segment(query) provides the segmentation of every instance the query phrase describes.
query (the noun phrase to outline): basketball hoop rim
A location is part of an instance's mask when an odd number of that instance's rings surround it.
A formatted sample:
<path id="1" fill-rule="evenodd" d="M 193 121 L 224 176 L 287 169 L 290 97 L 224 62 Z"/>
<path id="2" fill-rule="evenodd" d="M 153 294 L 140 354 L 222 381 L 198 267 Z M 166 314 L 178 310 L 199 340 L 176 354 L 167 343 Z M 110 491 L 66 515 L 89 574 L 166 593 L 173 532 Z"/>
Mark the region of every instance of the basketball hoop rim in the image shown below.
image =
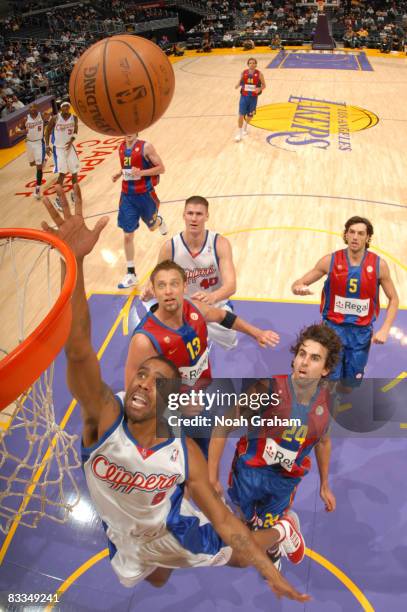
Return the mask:
<path id="1" fill-rule="evenodd" d="M 38 241 L 52 246 L 63 256 L 66 266 L 66 274 L 60 294 L 49 312 L 32 333 L 5 357 L 0 362 L 0 411 L 10 404 L 30 386 L 52 362 L 67 340 L 70 330 L 72 316 L 71 299 L 76 283 L 77 266 L 74 254 L 68 245 L 55 235 L 39 230 L 27 228 L 0 228 L 0 239 L 18 238 Z"/>

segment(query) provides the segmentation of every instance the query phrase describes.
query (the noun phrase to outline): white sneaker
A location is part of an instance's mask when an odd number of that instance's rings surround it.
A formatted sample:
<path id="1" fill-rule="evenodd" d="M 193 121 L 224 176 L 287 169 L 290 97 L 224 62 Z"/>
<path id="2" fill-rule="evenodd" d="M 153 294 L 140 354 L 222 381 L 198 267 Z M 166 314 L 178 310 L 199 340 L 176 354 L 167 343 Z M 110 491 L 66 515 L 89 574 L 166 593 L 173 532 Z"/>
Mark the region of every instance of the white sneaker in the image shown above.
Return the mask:
<path id="1" fill-rule="evenodd" d="M 249 131 L 245 130 L 243 132 L 243 137 L 244 137 L 248 136 L 248 132 Z"/>
<path id="2" fill-rule="evenodd" d="M 72 203 L 75 203 L 75 194 L 73 190 L 72 190 L 70 194 L 70 198 Z"/>
<path id="3" fill-rule="evenodd" d="M 235 142 L 240 142 L 242 139 L 242 137 L 240 133 L 236 135 L 235 138 Z"/>
<path id="4" fill-rule="evenodd" d="M 120 289 L 124 289 L 129 288 L 137 284 L 138 283 L 138 279 L 136 275 L 134 274 L 128 274 L 130 273 L 126 274 L 118 285 L 119 290 Z"/>
<path id="5" fill-rule="evenodd" d="M 158 214 L 158 219 L 162 220 L 158 228 L 161 235 L 167 235 L 168 233 L 168 229 L 163 218 L 159 215 Z"/>
<path id="6" fill-rule="evenodd" d="M 288 558 L 292 563 L 297 564 L 301 563 L 305 555 L 305 544 L 304 539 L 301 533 L 298 515 L 294 511 L 290 511 L 282 518 L 276 522 L 285 529 L 285 537 L 280 543 L 280 550 L 283 555 L 288 557 Z"/>
<path id="7" fill-rule="evenodd" d="M 57 196 L 54 203 L 54 207 L 60 212 L 63 212 L 63 209 L 61 203 L 60 198 Z"/>
<path id="8" fill-rule="evenodd" d="M 40 190 L 40 186 L 36 186 L 35 189 L 35 198 L 38 200 L 42 199 L 41 198 Z"/>

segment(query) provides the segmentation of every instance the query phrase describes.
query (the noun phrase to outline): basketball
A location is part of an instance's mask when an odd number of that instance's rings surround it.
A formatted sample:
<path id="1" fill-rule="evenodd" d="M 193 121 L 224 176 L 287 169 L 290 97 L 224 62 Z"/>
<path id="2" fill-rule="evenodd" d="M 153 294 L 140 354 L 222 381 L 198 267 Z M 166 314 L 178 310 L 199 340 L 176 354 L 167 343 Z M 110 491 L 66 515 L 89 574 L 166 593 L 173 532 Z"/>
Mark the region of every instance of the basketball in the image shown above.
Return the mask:
<path id="1" fill-rule="evenodd" d="M 144 130 L 158 120 L 168 108 L 174 92 L 175 81 L 173 68 L 167 57 L 159 47 L 147 39 L 131 35 L 117 35 L 99 41 L 87 49 L 78 60 L 70 76 L 69 89 L 71 103 L 78 117 L 90 128 L 97 132 L 109 135 L 119 135 L 132 134 Z"/>

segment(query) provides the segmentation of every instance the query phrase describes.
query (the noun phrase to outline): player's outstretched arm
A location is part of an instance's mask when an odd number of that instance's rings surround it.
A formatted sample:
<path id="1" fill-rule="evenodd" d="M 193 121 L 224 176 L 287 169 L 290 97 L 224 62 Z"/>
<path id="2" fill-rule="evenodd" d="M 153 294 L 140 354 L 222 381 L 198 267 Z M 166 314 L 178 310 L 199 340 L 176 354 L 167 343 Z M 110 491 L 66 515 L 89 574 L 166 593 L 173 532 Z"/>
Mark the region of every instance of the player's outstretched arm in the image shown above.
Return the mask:
<path id="1" fill-rule="evenodd" d="M 210 521 L 216 531 L 224 542 L 233 548 L 233 556 L 240 567 L 254 566 L 267 581 L 270 587 L 277 597 L 285 597 L 302 602 L 311 599 L 308 595 L 299 593 L 276 569 L 271 561 L 254 540 L 253 536 L 243 523 L 230 512 L 220 499 L 209 483 L 206 462 L 201 451 L 194 441 L 187 438 L 189 473 L 187 484 L 192 497 L 195 502 Z"/>
<path id="2" fill-rule="evenodd" d="M 372 342 L 378 344 L 382 344 L 386 342 L 392 325 L 396 316 L 399 305 L 399 298 L 395 287 L 390 275 L 390 271 L 387 262 L 380 258 L 380 263 L 379 278 L 380 284 L 383 289 L 388 300 L 388 305 L 385 319 L 380 329 L 373 335 Z"/>
<path id="3" fill-rule="evenodd" d="M 216 247 L 217 254 L 219 262 L 219 268 L 222 281 L 222 285 L 220 288 L 209 293 L 204 291 L 199 291 L 194 294 L 192 298 L 211 305 L 227 299 L 235 293 L 236 289 L 236 273 L 233 261 L 232 249 L 229 240 L 223 236 L 218 236 Z"/>
<path id="4" fill-rule="evenodd" d="M 194 303 L 201 312 L 207 322 L 216 322 L 223 326 L 240 332 L 253 337 L 262 348 L 268 347 L 275 347 L 279 342 L 280 338 L 278 334 L 271 330 L 263 330 L 252 325 L 240 317 L 238 317 L 232 313 L 220 308 L 217 308 L 195 300 Z"/>
<path id="5" fill-rule="evenodd" d="M 316 456 L 320 479 L 320 495 L 325 505 L 326 512 L 330 512 L 336 510 L 336 499 L 329 486 L 329 468 L 331 452 L 331 438 L 327 432 L 319 441 L 314 448 L 314 451 Z"/>
<path id="6" fill-rule="evenodd" d="M 84 425 L 83 439 L 86 447 L 97 441 L 101 418 L 109 418 L 110 412 L 113 421 L 119 410 L 111 390 L 103 383 L 98 360 L 95 352 L 91 344 L 91 324 L 88 304 L 86 299 L 83 268 L 84 258 L 91 252 L 108 221 L 109 217 L 101 217 L 92 231 L 86 227 L 82 214 L 82 199 L 79 185 L 75 184 L 74 188 L 75 192 L 75 215 L 71 214 L 67 199 L 62 187 L 58 186 L 57 191 L 60 198 L 63 210 L 62 214 L 58 213 L 48 198 L 44 198 L 44 203 L 57 228 L 50 227 L 46 222 L 42 222 L 42 228 L 62 239 L 72 250 L 76 258 L 77 266 L 77 283 L 71 300 L 72 308 L 72 321 L 71 330 L 65 348 L 67 359 L 67 375 L 69 387 L 73 395 L 80 403 Z"/>
<path id="7" fill-rule="evenodd" d="M 324 275 L 328 274 L 332 255 L 330 254 L 320 259 L 316 264 L 315 267 L 299 279 L 294 282 L 291 287 L 292 292 L 296 295 L 312 295 L 313 292 L 309 289 L 309 286 L 321 279 Z"/>

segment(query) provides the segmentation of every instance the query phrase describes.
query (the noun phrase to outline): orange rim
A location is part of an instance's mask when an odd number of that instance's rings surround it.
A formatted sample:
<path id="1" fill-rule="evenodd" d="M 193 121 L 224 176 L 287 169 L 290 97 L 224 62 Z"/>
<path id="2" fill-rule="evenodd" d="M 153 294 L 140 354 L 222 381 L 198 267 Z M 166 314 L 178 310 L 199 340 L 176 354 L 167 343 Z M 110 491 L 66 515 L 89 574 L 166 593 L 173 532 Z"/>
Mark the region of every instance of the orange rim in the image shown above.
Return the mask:
<path id="1" fill-rule="evenodd" d="M 39 230 L 20 228 L 2 228 L 0 232 L 0 239 L 19 238 L 38 241 L 55 247 L 62 255 L 66 264 L 66 275 L 59 297 L 47 315 L 30 335 L 10 353 L 0 361 L 0 411 L 6 407 L 32 385 L 32 384 L 52 362 L 67 340 L 70 330 L 72 317 L 71 298 L 76 282 L 76 262 L 75 257 L 69 246 L 56 236 Z"/>

